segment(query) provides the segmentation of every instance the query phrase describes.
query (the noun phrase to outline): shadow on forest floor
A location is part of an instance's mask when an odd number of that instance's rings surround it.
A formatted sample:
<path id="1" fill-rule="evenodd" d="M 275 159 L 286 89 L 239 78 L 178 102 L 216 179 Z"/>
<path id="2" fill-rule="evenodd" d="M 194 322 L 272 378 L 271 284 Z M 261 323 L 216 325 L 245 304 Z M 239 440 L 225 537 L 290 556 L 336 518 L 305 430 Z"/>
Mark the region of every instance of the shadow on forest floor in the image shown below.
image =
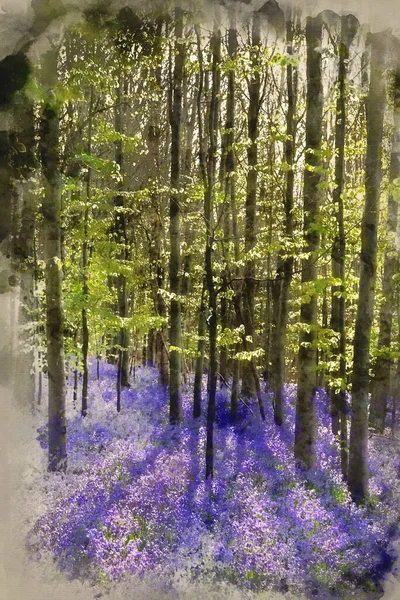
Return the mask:
<path id="1" fill-rule="evenodd" d="M 68 432 L 69 471 L 62 483 L 52 488 L 50 481 L 44 486 L 38 477 L 37 486 L 42 486 L 44 513 L 33 525 L 27 541 L 34 557 L 52 556 L 68 577 L 89 580 L 100 589 L 109 589 L 129 575 L 169 577 L 171 583 L 177 573 L 183 573 L 190 581 L 226 582 L 251 595 L 266 591 L 303 593 L 308 598 L 378 598 L 382 593 L 381 580 L 392 566 L 396 556 L 389 540 L 397 529 L 400 493 L 397 473 L 400 463 L 399 447 L 394 453 L 393 445 L 373 438 L 370 443 L 371 503 L 367 508 L 358 508 L 352 502 L 341 476 L 338 446 L 331 432 L 328 397 L 321 389 L 316 394 L 318 433 L 316 467 L 306 474 L 297 471 L 293 458 L 295 386 L 286 385 L 286 425 L 280 428 L 274 426 L 269 395 L 264 393 L 267 420 L 263 424 L 256 411 L 256 405 L 241 409 L 239 422 L 231 423 L 228 390 L 218 390 L 215 436 L 215 473 L 213 481 L 205 482 L 205 417 L 192 420 L 192 387 L 186 386 L 183 392 L 183 422 L 181 428 L 168 425 L 168 400 L 166 390 L 159 386 L 155 368 L 139 368 L 131 388 L 122 391 L 122 413 L 116 413 L 115 368 L 102 362 L 97 382 L 93 363 L 88 416 L 83 420 L 77 409 L 69 405 Z M 45 428 L 40 427 L 38 439 L 44 451 L 46 446 Z"/>

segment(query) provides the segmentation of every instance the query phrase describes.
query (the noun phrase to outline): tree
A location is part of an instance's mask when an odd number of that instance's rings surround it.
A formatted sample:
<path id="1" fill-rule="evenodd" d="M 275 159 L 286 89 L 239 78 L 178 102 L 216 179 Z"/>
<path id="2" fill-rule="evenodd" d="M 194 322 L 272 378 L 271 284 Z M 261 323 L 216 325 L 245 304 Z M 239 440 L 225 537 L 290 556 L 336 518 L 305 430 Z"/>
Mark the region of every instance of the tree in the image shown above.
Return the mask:
<path id="1" fill-rule="evenodd" d="M 88 227 L 91 196 L 91 177 L 92 175 L 90 166 L 88 166 L 86 184 L 86 204 L 84 212 L 84 238 L 82 246 L 83 293 L 84 305 L 82 308 L 82 353 L 83 369 L 82 392 L 82 403 L 81 412 L 82 416 L 86 416 L 87 412 L 88 386 L 88 365 L 89 337 L 88 316 L 87 316 L 89 296 L 88 279 L 88 272 L 89 254 L 88 247 L 89 243 L 88 236 Z M 94 100 L 94 93 L 92 85 L 90 91 L 88 126 L 88 134 L 87 153 L 90 157 L 92 149 L 92 115 Z"/>
<path id="2" fill-rule="evenodd" d="M 384 34 L 370 34 L 371 52 L 371 65 L 369 93 L 367 103 L 367 152 L 365 166 L 365 200 L 363 217 L 361 227 L 361 242 L 359 294 L 355 327 L 352 387 L 352 413 L 350 435 L 348 482 L 353 500 L 358 503 L 366 501 L 368 494 L 368 403 L 371 330 L 374 310 L 377 249 L 377 234 L 380 199 L 381 161 L 381 149 L 385 103 L 385 80 L 386 40 Z"/>
<path id="3" fill-rule="evenodd" d="M 343 195 L 345 188 L 345 136 L 347 120 L 346 93 L 347 66 L 349 58 L 349 49 L 357 30 L 358 22 L 352 15 L 341 17 L 340 22 L 339 60 L 338 75 L 338 95 L 336 105 L 335 140 L 336 157 L 335 162 L 335 188 L 333 194 L 333 199 L 336 209 L 336 230 L 332 247 L 332 275 L 335 279 L 340 280 L 340 284 L 332 286 L 331 321 L 331 328 L 339 335 L 339 342 L 335 354 L 339 362 L 339 367 L 335 374 L 336 383 L 332 392 L 332 431 L 336 436 L 340 430 L 342 473 L 347 474 L 347 440 L 346 385 L 347 376 L 346 371 L 345 287 L 345 268 L 346 240 L 344 226 L 344 212 Z M 340 389 L 336 382 L 340 379 Z"/>
<path id="4" fill-rule="evenodd" d="M 274 420 L 277 425 L 282 425 L 284 418 L 285 351 L 285 347 L 289 305 L 289 292 L 292 275 L 294 258 L 282 248 L 278 256 L 276 277 L 272 288 L 274 312 L 275 318 L 274 322 L 272 348 L 273 346 L 272 363 L 272 387 L 274 402 Z M 285 196 L 285 234 L 289 240 L 293 237 L 294 178 L 294 164 L 296 141 L 295 142 L 296 126 L 295 118 L 297 98 L 297 70 L 290 62 L 287 66 L 287 73 L 286 80 L 288 105 L 286 119 L 285 159 L 287 166 Z M 294 21 L 291 17 L 286 24 L 286 42 L 289 56 L 293 56 L 293 37 Z"/>
<path id="5" fill-rule="evenodd" d="M 117 410 L 120 411 L 120 401 L 121 387 L 129 387 L 129 333 L 125 323 L 128 316 L 127 285 L 125 273 L 120 272 L 117 279 L 118 311 L 121 322 L 119 333 L 118 366 L 117 379 Z M 115 228 L 116 242 L 118 246 L 118 258 L 123 266 L 128 259 L 128 244 L 124 197 L 121 193 L 116 196 L 114 203 L 115 207 Z M 123 117 L 124 111 L 123 107 L 124 79 L 122 72 L 118 72 L 118 83 L 116 91 L 115 126 L 116 133 L 119 134 L 118 138 L 115 143 L 115 158 L 122 177 L 124 159 L 122 135 L 123 135 Z M 122 178 L 119 187 L 122 192 L 123 183 Z"/>
<path id="6" fill-rule="evenodd" d="M 183 19 L 183 11 L 179 8 L 175 8 L 175 29 L 176 51 L 172 87 L 172 108 L 170 117 L 171 133 L 171 173 L 170 220 L 170 263 L 169 268 L 171 300 L 170 305 L 170 373 L 169 389 L 170 399 L 170 422 L 176 424 L 180 422 L 181 415 L 181 313 L 179 297 L 180 291 L 180 279 L 179 275 L 180 263 L 180 203 L 179 192 L 180 180 L 182 101 L 182 87 L 184 64 Z"/>
<path id="7" fill-rule="evenodd" d="M 321 153 L 323 100 L 322 87 L 321 58 L 320 48 L 322 43 L 322 18 L 320 14 L 314 18 L 308 17 L 306 27 L 307 58 L 306 147 L 303 197 L 304 201 L 304 217 L 303 232 L 306 256 L 302 261 L 302 288 L 301 317 L 302 329 L 300 335 L 300 344 L 298 356 L 298 381 L 296 410 L 295 455 L 299 464 L 309 469 L 315 462 L 315 442 L 316 430 L 315 401 L 314 397 L 316 382 L 316 334 L 318 318 L 315 284 L 317 277 L 317 263 L 320 237 L 319 230 L 319 207 L 321 193 L 319 189 L 321 178 Z"/>
<path id="8" fill-rule="evenodd" d="M 258 128 L 259 119 L 261 78 L 259 66 L 260 41 L 260 16 L 259 12 L 253 12 L 251 50 L 252 75 L 249 84 L 249 101 L 247 117 L 249 144 L 247 151 L 248 169 L 246 181 L 246 195 L 245 244 L 246 260 L 244 276 L 243 305 L 243 315 L 246 338 L 251 339 L 250 349 L 253 349 L 255 340 L 254 312 L 255 290 L 255 261 L 251 254 L 256 242 L 256 207 L 257 193 L 258 137 L 259 133 Z M 249 397 L 256 395 L 253 371 L 250 364 L 246 362 L 243 369 L 242 394 Z"/>
<path id="9" fill-rule="evenodd" d="M 230 244 L 228 243 L 232 228 L 236 233 L 234 241 L 235 251 L 238 258 L 239 252 L 237 234 L 236 196 L 236 182 L 235 178 L 236 160 L 234 147 L 235 137 L 235 113 L 236 99 L 235 95 L 236 75 L 237 34 L 236 27 L 236 8 L 234 3 L 230 8 L 229 17 L 228 42 L 228 58 L 229 62 L 227 90 L 225 131 L 222 140 L 225 150 L 221 157 L 221 174 L 226 178 L 223 183 L 224 193 L 224 253 L 226 254 Z M 229 273 L 228 260 L 225 255 L 225 267 L 223 275 L 224 292 L 221 297 L 221 327 L 224 332 L 229 326 L 230 304 L 226 294 L 228 286 Z M 222 346 L 220 352 L 220 372 L 222 385 L 226 385 L 228 378 L 228 350 L 226 346 Z M 233 368 L 235 375 L 233 379 L 235 390 L 232 399 L 232 417 L 236 419 L 237 407 L 237 383 L 238 375 L 237 371 L 239 364 L 236 360 Z"/>
<path id="10" fill-rule="evenodd" d="M 65 391 L 65 377 L 62 298 L 61 239 L 60 214 L 61 204 L 61 179 L 59 169 L 59 119 L 60 103 L 56 96 L 58 51 L 54 47 L 44 55 L 42 66 L 44 84 L 46 92 L 41 115 L 39 149 L 43 171 L 44 191 L 42 207 L 45 236 L 45 263 L 47 359 L 48 377 L 48 418 L 49 462 L 48 467 L 50 471 L 65 471 L 67 464 L 66 436 Z"/>
<path id="11" fill-rule="evenodd" d="M 393 76 L 392 86 L 393 102 L 393 127 L 390 162 L 390 172 L 389 176 L 390 182 L 386 224 L 387 236 L 387 244 L 385 252 L 383 269 L 382 292 L 383 298 L 379 314 L 379 328 L 378 347 L 379 351 L 374 368 L 374 376 L 371 387 L 371 401 L 369 417 L 369 424 L 380 433 L 384 432 L 386 418 L 387 400 L 391 393 L 392 347 L 392 330 L 394 311 L 394 303 L 395 299 L 393 282 L 398 268 L 398 256 L 396 244 L 396 235 L 398 223 L 398 202 L 396 181 L 400 176 L 400 73 L 397 67 Z"/>
<path id="12" fill-rule="evenodd" d="M 217 369 L 217 295 L 214 280 L 213 258 L 214 244 L 214 221 L 213 214 L 214 210 L 216 175 L 217 147 L 217 130 L 219 115 L 220 74 L 219 67 L 221 59 L 221 33 L 215 22 L 211 40 L 212 62 L 212 83 L 208 127 L 209 145 L 207 161 L 207 184 L 204 196 L 204 215 L 206 226 L 205 271 L 206 288 L 208 293 L 209 323 L 209 362 L 207 393 L 208 399 L 207 418 L 206 453 L 206 478 L 213 478 L 214 466 L 214 437 L 213 433 L 216 408 Z"/>

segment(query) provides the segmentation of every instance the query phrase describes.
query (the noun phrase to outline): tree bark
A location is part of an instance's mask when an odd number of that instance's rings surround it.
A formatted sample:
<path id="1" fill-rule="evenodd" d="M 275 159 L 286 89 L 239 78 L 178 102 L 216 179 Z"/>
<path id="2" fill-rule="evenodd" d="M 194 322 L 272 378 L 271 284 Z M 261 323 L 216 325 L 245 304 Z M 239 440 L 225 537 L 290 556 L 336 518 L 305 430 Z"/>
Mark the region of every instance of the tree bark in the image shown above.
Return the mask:
<path id="1" fill-rule="evenodd" d="M 89 243 L 88 236 L 88 227 L 90 210 L 91 194 L 91 168 L 88 167 L 86 186 L 86 204 L 84 212 L 84 238 L 82 248 L 83 289 L 84 305 L 82 309 L 82 355 L 83 367 L 81 416 L 85 417 L 87 413 L 88 385 L 88 362 L 89 340 L 89 331 L 87 315 L 87 311 L 89 298 L 88 277 L 89 256 L 88 247 Z M 88 135 L 87 152 L 89 156 L 91 154 L 92 142 L 92 117 L 90 116 L 92 112 L 94 95 L 93 87 L 92 85 L 90 91 L 89 112 Z"/>
<path id="2" fill-rule="evenodd" d="M 248 171 L 246 182 L 246 207 L 245 230 L 245 244 L 246 260 L 244 276 L 243 313 L 246 338 L 251 338 L 249 345 L 252 351 L 255 341 L 254 337 L 255 331 L 254 323 L 255 285 L 254 281 L 255 275 L 255 259 L 249 256 L 256 243 L 256 214 L 257 186 L 258 176 L 257 172 L 258 158 L 258 128 L 260 104 L 260 98 L 261 78 L 258 66 L 261 42 L 260 37 L 260 14 L 253 12 L 251 61 L 253 69 L 249 87 L 249 104 L 247 117 L 248 133 L 250 144 L 247 151 Z M 254 377 L 250 363 L 246 362 L 243 366 L 242 387 L 242 394 L 246 397 L 254 397 L 256 393 Z"/>
<path id="3" fill-rule="evenodd" d="M 320 240 L 318 228 L 320 197 L 319 185 L 321 180 L 321 154 L 323 98 L 320 48 L 322 43 L 322 19 L 320 15 L 315 18 L 307 18 L 306 31 L 307 53 L 307 88 L 306 111 L 306 164 L 304 176 L 304 216 L 303 233 L 305 244 L 306 257 L 302 260 L 302 282 L 303 294 L 307 293 L 307 298 L 302 300 L 300 317 L 303 328 L 300 335 L 300 344 L 298 356 L 298 377 L 295 436 L 295 457 L 300 467 L 308 469 L 315 464 L 316 419 L 315 412 L 316 358 L 316 332 L 318 323 L 317 298 L 315 287 L 317 276 L 317 256 Z"/>
<path id="4" fill-rule="evenodd" d="M 207 286 L 206 280 L 204 277 L 198 320 L 198 334 L 197 353 L 195 369 L 194 392 L 193 415 L 195 419 L 201 416 L 202 391 L 202 383 L 204 367 L 205 340 L 206 328 L 206 307 L 205 294 Z M 202 105 L 203 99 L 203 93 L 205 81 L 202 55 L 201 40 L 199 29 L 200 28 L 196 27 L 197 46 L 199 63 L 199 87 L 197 97 L 197 112 L 199 139 L 199 166 L 200 174 L 204 189 L 205 191 L 208 185 L 207 176 L 206 158 L 204 147 L 204 139 L 205 135 L 203 117 L 203 109 Z"/>
<path id="5" fill-rule="evenodd" d="M 385 103 L 385 76 L 384 71 L 386 48 L 385 38 L 383 34 L 373 34 L 371 38 L 371 67 L 370 84 L 367 105 L 367 150 L 365 168 L 365 202 L 361 230 L 360 274 L 359 295 L 355 327 L 352 390 L 352 414 L 350 436 L 348 483 L 353 500 L 359 504 L 364 502 L 368 496 L 368 401 L 370 352 L 370 340 L 373 317 L 377 251 L 377 233 L 379 213 L 381 170 L 381 148 Z"/>
<path id="6" fill-rule="evenodd" d="M 175 8 L 175 29 L 176 51 L 172 87 L 172 108 L 170 116 L 171 134 L 171 176 L 170 181 L 171 185 L 170 208 L 170 259 L 169 270 L 171 299 L 170 306 L 170 352 L 170 378 L 169 385 L 170 407 L 169 415 L 171 424 L 178 424 L 181 419 L 181 310 L 179 298 L 180 290 L 180 278 L 179 274 L 181 258 L 180 247 L 180 202 L 179 193 L 180 181 L 182 98 L 182 88 L 184 64 L 183 23 L 183 11 L 179 8 Z"/>
<path id="7" fill-rule="evenodd" d="M 337 285 L 332 286 L 331 321 L 331 327 L 339 336 L 338 346 L 333 351 L 333 355 L 338 362 L 338 368 L 334 374 L 334 378 L 340 381 L 340 388 L 336 385 L 331 391 L 332 432 L 336 435 L 340 434 L 341 456 L 341 467 L 343 476 L 347 476 L 348 464 L 348 439 L 346 405 L 346 391 L 347 381 L 345 353 L 346 349 L 345 311 L 345 265 L 346 243 L 344 224 L 344 210 L 343 195 L 345 187 L 345 137 L 347 120 L 346 99 L 346 89 L 347 67 L 349 56 L 349 48 L 357 31 L 358 21 L 350 15 L 341 17 L 341 35 L 339 47 L 338 94 L 336 109 L 335 138 L 336 159 L 335 164 L 335 187 L 333 195 L 336 211 L 336 230 L 333 242 L 331 258 L 332 262 L 332 276 L 341 282 Z"/>
<path id="8" fill-rule="evenodd" d="M 398 221 L 398 200 L 391 189 L 389 195 L 386 227 L 387 231 L 387 245 L 384 260 L 382 290 L 383 297 L 379 317 L 379 329 L 378 346 L 379 354 L 376 360 L 374 377 L 371 388 L 371 402 L 369 418 L 370 426 L 383 434 L 385 427 L 387 401 L 391 391 L 391 375 L 393 360 L 390 354 L 391 349 L 394 295 L 393 281 L 397 271 L 398 261 L 398 255 L 396 245 L 396 236 Z M 393 93 L 394 98 L 393 115 L 393 128 L 390 167 L 390 184 L 393 186 L 396 179 L 400 178 L 400 71 L 395 72 L 393 84 L 394 88 Z"/>
<path id="9" fill-rule="evenodd" d="M 152 237 L 149 241 L 150 262 L 153 270 L 152 275 L 154 279 L 154 300 L 156 314 L 164 320 L 161 326 L 156 332 L 155 337 L 156 353 L 161 385 L 167 386 L 169 381 L 169 375 L 167 345 L 167 307 L 161 292 L 164 286 L 165 276 L 165 270 L 162 255 L 162 222 L 164 207 L 159 188 L 161 184 L 160 161 L 160 147 L 161 133 L 160 114 L 162 110 L 162 68 L 158 64 L 154 69 L 154 76 L 157 88 L 156 98 L 150 109 L 150 119 L 148 131 L 148 144 L 151 161 L 151 171 L 149 175 L 154 187 L 152 195 L 152 210 L 153 216 Z M 162 36 L 163 21 L 158 20 L 157 27 L 157 35 Z"/>
<path id="10" fill-rule="evenodd" d="M 206 478 L 213 478 L 214 468 L 214 426 L 216 407 L 217 368 L 217 296 L 214 281 L 213 254 L 214 244 L 214 226 L 213 211 L 215 192 L 217 149 L 217 135 L 219 116 L 220 73 L 219 66 L 221 59 L 221 33 L 215 24 L 211 40 L 212 56 L 212 86 L 208 125 L 209 143 L 209 148 L 207 164 L 207 184 L 204 201 L 204 214 L 206 226 L 206 239 L 205 262 L 206 284 L 208 293 L 209 311 L 209 357 L 208 384 L 207 388 L 208 396 L 206 439 Z"/>
<path id="11" fill-rule="evenodd" d="M 289 310 L 289 292 L 293 269 L 293 256 L 288 256 L 283 249 L 278 256 L 277 275 L 272 287 L 274 311 L 274 326 L 272 334 L 272 384 L 274 411 L 274 420 L 277 425 L 282 425 L 284 420 L 284 394 L 285 372 L 285 352 L 286 334 Z M 286 119 L 286 125 L 285 160 L 287 164 L 285 199 L 285 234 L 288 239 L 292 238 L 293 234 L 294 179 L 295 133 L 295 117 L 297 98 L 297 70 L 290 63 L 287 67 L 287 86 L 288 108 Z M 293 19 L 288 19 L 286 26 L 286 34 L 287 50 L 289 55 L 293 55 Z"/>
<path id="12" fill-rule="evenodd" d="M 206 332 L 206 314 L 205 294 L 206 282 L 204 282 L 203 287 L 201 301 L 198 318 L 198 331 L 197 354 L 195 368 L 194 391 L 193 413 L 193 417 L 196 418 L 200 417 L 201 413 L 202 395 L 202 382 L 204 367 L 205 336 Z"/>
<path id="13" fill-rule="evenodd" d="M 48 470 L 53 471 L 65 471 L 67 466 L 65 396 L 66 391 L 65 376 L 63 333 L 61 246 L 60 210 L 61 206 L 61 180 L 59 168 L 59 115 L 60 107 L 54 91 L 57 84 L 57 64 L 58 52 L 54 49 L 50 49 L 43 58 L 43 75 L 45 80 L 46 94 L 41 118 L 39 147 L 44 177 L 44 194 L 42 206 L 45 236 L 45 263 L 46 309 L 47 354 L 48 376 L 48 417 L 49 455 Z"/>
<path id="14" fill-rule="evenodd" d="M 124 322 L 128 315 L 128 303 L 126 277 L 124 273 L 119 273 L 117 280 L 118 302 L 118 313 L 122 322 L 119 333 L 118 368 L 118 375 L 117 382 L 120 387 L 129 387 L 129 332 Z M 116 242 L 118 245 L 118 260 L 126 262 L 129 256 L 124 197 L 119 193 L 115 198 L 114 202 L 115 208 L 115 220 Z M 117 98 L 117 102 L 115 110 L 115 132 L 122 135 L 124 126 L 123 121 L 124 109 L 123 111 L 124 76 L 120 73 L 118 87 L 116 91 Z M 120 169 L 121 176 L 123 174 L 124 162 L 123 142 L 121 138 L 116 140 L 115 145 L 115 160 Z M 117 410 L 120 411 L 120 391 L 117 390 Z M 119 185 L 121 192 L 123 187 L 123 181 Z"/>
<path id="15" fill-rule="evenodd" d="M 224 230 L 225 246 L 228 246 L 227 242 L 231 233 L 231 208 L 235 205 L 236 189 L 235 168 L 236 170 L 236 160 L 234 148 L 235 134 L 235 112 L 236 102 L 235 93 L 236 77 L 235 66 L 232 66 L 228 73 L 226 110 L 225 137 L 224 135 L 226 149 L 225 158 L 225 196 L 224 219 Z M 234 3 L 231 8 L 228 36 L 228 56 L 231 61 L 235 61 L 237 50 L 236 9 Z M 228 379 L 228 348 L 222 347 L 220 353 L 220 372 L 222 385 L 225 385 Z M 229 301 L 224 293 L 221 299 L 221 324 L 223 329 L 229 328 Z M 223 283 L 226 291 L 229 274 L 226 267 L 223 274 Z M 237 402 L 237 398 L 233 405 L 234 408 Z M 236 407 L 232 410 L 236 413 Z M 234 239 L 234 244 L 237 243 Z"/>

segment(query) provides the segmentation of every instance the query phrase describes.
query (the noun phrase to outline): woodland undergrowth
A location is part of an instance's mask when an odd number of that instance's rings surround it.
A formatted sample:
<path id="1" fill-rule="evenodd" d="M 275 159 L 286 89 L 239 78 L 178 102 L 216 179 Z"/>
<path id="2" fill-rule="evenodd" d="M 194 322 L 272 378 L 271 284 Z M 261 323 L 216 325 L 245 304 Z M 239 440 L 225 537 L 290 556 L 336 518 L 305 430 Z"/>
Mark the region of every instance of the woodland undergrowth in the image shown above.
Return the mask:
<path id="1" fill-rule="evenodd" d="M 80 578 L 105 591 L 131 574 L 168 576 L 172 582 L 177 572 L 184 572 L 190 579 L 229 582 L 244 590 L 289 590 L 316 596 L 325 591 L 342 598 L 358 589 L 377 590 L 383 576 L 394 560 L 389 542 L 396 530 L 400 506 L 400 442 L 389 436 L 370 436 L 369 460 L 370 476 L 370 499 L 366 506 L 358 507 L 353 503 L 341 474 L 338 442 L 331 432 L 328 396 L 324 390 L 318 390 L 316 397 L 318 431 L 316 467 L 307 473 L 297 471 L 293 455 L 296 387 L 286 385 L 286 423 L 280 428 L 273 423 L 273 409 L 268 392 L 263 391 L 267 417 L 264 423 L 259 417 L 256 404 L 242 403 L 236 423 L 232 422 L 229 410 L 229 389 L 218 390 L 215 441 L 215 471 L 213 480 L 205 481 L 205 416 L 192 419 L 192 381 L 188 381 L 183 390 L 183 423 L 178 427 L 169 425 L 167 390 L 159 385 L 157 370 L 149 367 L 137 369 L 131 387 L 123 390 L 121 413 L 116 412 L 116 367 L 101 362 L 99 381 L 93 363 L 87 417 L 81 418 L 79 407 L 72 406 L 70 386 L 68 398 L 68 470 L 66 475 L 39 472 L 30 485 L 41 503 L 30 526 L 27 543 L 33 559 L 51 557 L 68 578 Z M 40 424 L 37 434 L 45 465 L 47 449 L 47 428 Z M 36 416 L 42 424 L 46 414 L 39 407 Z"/>

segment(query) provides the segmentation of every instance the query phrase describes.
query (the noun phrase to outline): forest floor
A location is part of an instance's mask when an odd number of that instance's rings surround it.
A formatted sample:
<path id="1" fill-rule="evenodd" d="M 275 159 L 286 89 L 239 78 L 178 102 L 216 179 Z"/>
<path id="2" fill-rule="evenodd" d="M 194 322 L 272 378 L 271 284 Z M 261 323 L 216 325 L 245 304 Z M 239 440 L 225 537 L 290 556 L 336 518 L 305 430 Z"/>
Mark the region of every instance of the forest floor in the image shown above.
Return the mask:
<path id="1" fill-rule="evenodd" d="M 123 391 L 121 413 L 116 412 L 115 367 L 101 363 L 99 381 L 92 363 L 88 416 L 83 419 L 72 401 L 72 387 L 68 392 L 68 472 L 66 476 L 46 473 L 46 402 L 35 411 L 38 444 L 25 473 L 25 517 L 26 543 L 31 557 L 43 565 L 54 564 L 68 581 L 90 584 L 95 595 L 136 600 L 153 597 L 150 589 L 166 598 L 289 598 L 345 599 L 370 600 L 382 597 L 382 582 L 395 562 L 398 543 L 396 537 L 400 511 L 400 441 L 387 435 L 370 437 L 370 504 L 360 509 L 353 504 L 341 476 L 338 446 L 330 430 L 329 401 L 322 389 L 317 396 L 318 438 L 316 467 L 306 475 L 297 471 L 293 457 L 295 386 L 287 386 L 286 426 L 278 428 L 273 424 L 271 399 L 264 393 L 267 422 L 260 421 L 256 405 L 242 406 L 238 423 L 230 422 L 228 389 L 218 391 L 215 437 L 215 474 L 212 482 L 205 482 L 205 418 L 192 420 L 192 388 L 189 380 L 183 391 L 183 422 L 180 428 L 168 425 L 168 402 L 166 391 L 158 385 L 156 369 L 138 368 L 131 388 Z M 391 594 L 397 581 L 393 571 L 385 584 L 385 600 L 396 600 Z M 129 594 L 133 584 L 136 590 L 134 598 Z"/>

